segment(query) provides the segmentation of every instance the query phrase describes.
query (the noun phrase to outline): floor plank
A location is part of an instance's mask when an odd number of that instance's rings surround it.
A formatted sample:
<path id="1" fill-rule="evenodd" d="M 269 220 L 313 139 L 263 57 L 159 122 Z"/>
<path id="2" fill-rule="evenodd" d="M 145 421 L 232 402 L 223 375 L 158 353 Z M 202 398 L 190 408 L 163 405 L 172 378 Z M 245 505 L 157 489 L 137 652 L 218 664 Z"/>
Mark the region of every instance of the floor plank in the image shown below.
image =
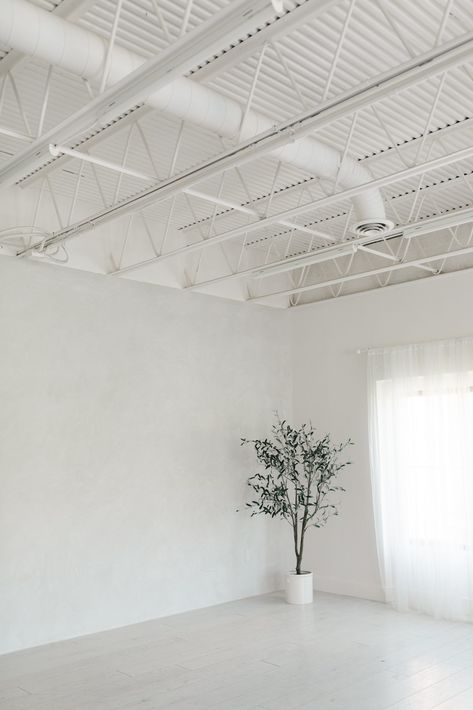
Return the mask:
<path id="1" fill-rule="evenodd" d="M 313 605 L 305 607 L 287 605 L 280 594 L 266 595 L 32 649 L 0 657 L 0 710 L 159 710 L 166 707 L 175 710 L 293 710 L 329 710 L 460 710 L 473 708 L 473 625 L 438 621 L 418 614 L 398 614 L 383 604 L 319 593 Z"/>

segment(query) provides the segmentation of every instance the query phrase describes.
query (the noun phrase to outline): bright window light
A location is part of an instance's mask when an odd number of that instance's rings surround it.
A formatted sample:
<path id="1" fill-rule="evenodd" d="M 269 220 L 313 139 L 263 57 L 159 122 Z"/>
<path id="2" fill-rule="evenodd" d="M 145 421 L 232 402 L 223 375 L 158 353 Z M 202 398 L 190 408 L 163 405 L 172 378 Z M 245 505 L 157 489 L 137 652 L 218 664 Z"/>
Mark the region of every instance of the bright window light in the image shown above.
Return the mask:
<path id="1" fill-rule="evenodd" d="M 436 343 L 369 353 L 370 405 L 370 429 L 373 487 L 379 552 L 387 598 L 399 608 L 421 610 L 447 619 L 473 619 L 473 346 L 471 340 Z"/>

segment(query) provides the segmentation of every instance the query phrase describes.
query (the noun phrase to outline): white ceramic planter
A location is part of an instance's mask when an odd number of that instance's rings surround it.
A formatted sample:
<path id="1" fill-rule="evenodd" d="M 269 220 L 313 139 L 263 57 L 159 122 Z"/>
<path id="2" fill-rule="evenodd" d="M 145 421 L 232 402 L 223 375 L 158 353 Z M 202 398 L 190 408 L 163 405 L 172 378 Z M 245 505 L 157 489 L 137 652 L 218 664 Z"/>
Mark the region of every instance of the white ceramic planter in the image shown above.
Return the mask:
<path id="1" fill-rule="evenodd" d="M 289 573 L 286 578 L 286 601 L 291 604 L 309 604 L 313 602 L 313 573 L 311 572 L 304 571 L 298 576 L 294 571 Z"/>

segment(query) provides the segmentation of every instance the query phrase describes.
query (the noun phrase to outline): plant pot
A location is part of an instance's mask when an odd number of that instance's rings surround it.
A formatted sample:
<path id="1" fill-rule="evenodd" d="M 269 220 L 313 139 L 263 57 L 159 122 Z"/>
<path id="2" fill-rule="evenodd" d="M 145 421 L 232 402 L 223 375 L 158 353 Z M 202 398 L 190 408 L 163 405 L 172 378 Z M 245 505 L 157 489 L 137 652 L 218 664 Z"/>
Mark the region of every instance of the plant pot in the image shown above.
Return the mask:
<path id="1" fill-rule="evenodd" d="M 313 572 L 303 571 L 298 576 L 293 570 L 286 576 L 286 601 L 291 604 L 309 604 L 313 602 Z"/>

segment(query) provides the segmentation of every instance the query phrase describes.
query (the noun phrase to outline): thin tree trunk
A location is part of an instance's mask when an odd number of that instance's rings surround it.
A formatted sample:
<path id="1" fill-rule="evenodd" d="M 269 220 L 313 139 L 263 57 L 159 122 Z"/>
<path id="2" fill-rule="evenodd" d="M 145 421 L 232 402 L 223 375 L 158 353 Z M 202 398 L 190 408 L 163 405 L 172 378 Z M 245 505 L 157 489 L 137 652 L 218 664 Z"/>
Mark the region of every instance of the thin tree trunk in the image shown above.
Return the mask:
<path id="1" fill-rule="evenodd" d="M 305 532 L 304 528 L 302 528 L 301 533 L 301 537 L 297 562 L 297 574 L 301 574 L 301 568 L 303 555 L 304 541 L 304 536 Z"/>
<path id="2" fill-rule="evenodd" d="M 296 559 L 296 574 L 300 574 L 300 563 L 298 547 L 298 536 L 297 527 L 295 526 L 293 527 L 294 541 L 294 551 Z"/>

